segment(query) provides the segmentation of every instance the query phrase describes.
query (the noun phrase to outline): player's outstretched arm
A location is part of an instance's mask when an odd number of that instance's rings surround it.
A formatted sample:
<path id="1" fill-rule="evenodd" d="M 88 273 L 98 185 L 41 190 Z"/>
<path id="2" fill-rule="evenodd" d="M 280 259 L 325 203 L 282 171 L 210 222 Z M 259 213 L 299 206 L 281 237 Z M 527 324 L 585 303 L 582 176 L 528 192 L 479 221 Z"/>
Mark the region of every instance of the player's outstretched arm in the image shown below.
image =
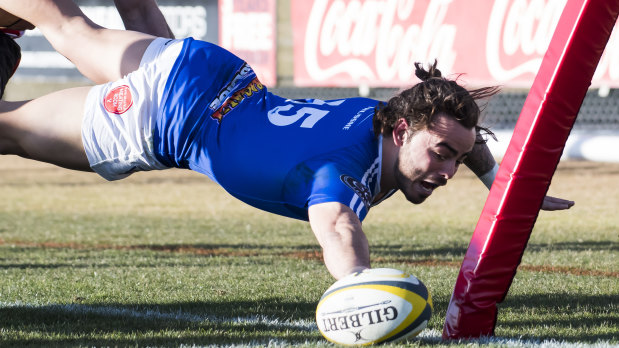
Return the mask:
<path id="1" fill-rule="evenodd" d="M 464 164 L 480 178 L 485 174 L 491 171 L 495 166 L 496 162 L 493 156 L 486 143 L 476 143 L 471 151 L 464 161 Z"/>
<path id="2" fill-rule="evenodd" d="M 488 147 L 485 143 L 480 143 L 475 145 L 471 153 L 469 154 L 464 162 L 478 177 L 485 184 L 488 189 L 490 189 L 497 173 L 498 166 Z M 550 211 L 563 210 L 571 208 L 576 203 L 573 201 L 549 196 L 545 196 L 541 209 L 543 210 Z"/>
<path id="3" fill-rule="evenodd" d="M 367 239 L 362 229 L 361 222 L 357 216 L 349 207 L 337 202 L 330 202 L 310 206 L 308 211 L 310 224 L 313 231 L 317 239 L 323 250 L 323 256 L 325 264 L 330 273 L 337 279 L 339 279 L 347 275 L 370 267 L 369 254 L 369 247 Z"/>

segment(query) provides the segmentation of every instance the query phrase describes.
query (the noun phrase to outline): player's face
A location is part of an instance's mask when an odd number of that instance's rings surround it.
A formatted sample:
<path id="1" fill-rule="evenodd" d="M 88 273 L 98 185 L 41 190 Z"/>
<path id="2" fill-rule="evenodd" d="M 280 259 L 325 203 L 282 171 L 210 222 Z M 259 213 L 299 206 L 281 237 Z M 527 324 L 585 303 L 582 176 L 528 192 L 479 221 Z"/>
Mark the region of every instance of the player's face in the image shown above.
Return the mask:
<path id="1" fill-rule="evenodd" d="M 475 138 L 475 130 L 466 128 L 452 118 L 445 115 L 438 115 L 433 126 L 428 129 L 417 131 L 410 136 L 406 136 L 398 154 L 395 165 L 395 177 L 397 188 L 401 190 L 409 201 L 415 204 L 422 203 L 437 187 L 445 185 L 449 179 L 453 177 L 461 163 L 474 146 Z"/>

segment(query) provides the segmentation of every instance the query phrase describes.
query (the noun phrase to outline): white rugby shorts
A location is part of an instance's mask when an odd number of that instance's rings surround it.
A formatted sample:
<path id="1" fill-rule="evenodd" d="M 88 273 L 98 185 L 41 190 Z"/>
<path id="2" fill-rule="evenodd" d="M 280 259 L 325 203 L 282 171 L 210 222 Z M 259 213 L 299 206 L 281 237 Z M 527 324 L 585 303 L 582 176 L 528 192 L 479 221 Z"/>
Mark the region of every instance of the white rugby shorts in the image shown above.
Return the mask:
<path id="1" fill-rule="evenodd" d="M 116 180 L 124 178 L 137 171 L 155 170 L 169 168 L 157 160 L 153 151 L 153 133 L 167 78 L 181 49 L 184 41 L 158 38 L 149 45 L 142 58 L 139 69 L 117 81 L 95 86 L 90 91 L 87 96 L 82 124 L 82 139 L 86 155 L 93 170 L 107 180 Z"/>

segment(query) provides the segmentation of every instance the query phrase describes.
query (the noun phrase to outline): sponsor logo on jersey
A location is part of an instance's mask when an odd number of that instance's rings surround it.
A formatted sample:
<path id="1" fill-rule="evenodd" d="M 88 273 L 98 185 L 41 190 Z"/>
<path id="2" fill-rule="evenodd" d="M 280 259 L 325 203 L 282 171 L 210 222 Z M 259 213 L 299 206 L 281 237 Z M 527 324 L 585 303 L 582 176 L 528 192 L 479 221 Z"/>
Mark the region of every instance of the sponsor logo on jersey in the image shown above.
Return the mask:
<path id="1" fill-rule="evenodd" d="M 340 180 L 349 187 L 360 197 L 364 204 L 368 209 L 371 205 L 372 195 L 370 190 L 368 187 L 352 177 L 348 175 L 341 175 Z"/>
<path id="2" fill-rule="evenodd" d="M 224 102 L 210 117 L 219 121 L 228 113 L 238 106 L 242 102 L 246 99 L 251 97 L 256 93 L 262 90 L 264 87 L 258 78 L 254 78 L 248 85 L 241 89 L 237 91 Z"/>
<path id="3" fill-rule="evenodd" d="M 244 63 L 234 75 L 232 78 L 217 95 L 213 100 L 209 106 L 209 108 L 213 111 L 217 110 L 229 97 L 234 91 L 238 90 L 244 79 L 251 74 L 256 75 L 251 68 L 247 63 Z"/>
<path id="4" fill-rule="evenodd" d="M 264 87 L 257 78 L 255 73 L 247 63 L 244 63 L 237 71 L 232 78 L 213 100 L 209 106 L 209 109 L 212 110 L 212 118 L 220 121 L 227 113 L 233 109 L 246 98 L 250 97 L 255 93 L 264 88 Z"/>
<path id="5" fill-rule="evenodd" d="M 104 98 L 103 103 L 104 107 L 108 112 L 116 114 L 122 114 L 128 110 L 132 106 L 133 102 L 132 97 L 129 86 L 123 85 L 110 90 Z"/>

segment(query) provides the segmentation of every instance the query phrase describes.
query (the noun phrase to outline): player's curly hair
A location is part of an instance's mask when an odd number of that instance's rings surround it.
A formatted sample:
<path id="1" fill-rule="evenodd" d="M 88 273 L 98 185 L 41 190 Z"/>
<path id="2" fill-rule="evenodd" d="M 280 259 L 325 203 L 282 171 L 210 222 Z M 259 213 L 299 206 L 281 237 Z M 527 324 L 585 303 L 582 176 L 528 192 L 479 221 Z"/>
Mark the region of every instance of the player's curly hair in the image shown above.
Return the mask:
<path id="1" fill-rule="evenodd" d="M 428 128 L 432 125 L 435 115 L 443 113 L 455 118 L 463 126 L 470 129 L 475 127 L 478 135 L 477 142 L 485 142 L 488 136 L 495 136 L 489 129 L 479 125 L 481 110 L 476 101 L 488 98 L 499 92 L 499 87 L 487 87 L 471 90 L 467 90 L 455 81 L 444 78 L 437 67 L 437 60 L 425 70 L 421 63 L 415 63 L 415 75 L 422 81 L 391 98 L 387 103 L 382 103 L 376 108 L 373 120 L 374 135 L 390 136 L 398 119 L 404 118 L 413 132 Z"/>

